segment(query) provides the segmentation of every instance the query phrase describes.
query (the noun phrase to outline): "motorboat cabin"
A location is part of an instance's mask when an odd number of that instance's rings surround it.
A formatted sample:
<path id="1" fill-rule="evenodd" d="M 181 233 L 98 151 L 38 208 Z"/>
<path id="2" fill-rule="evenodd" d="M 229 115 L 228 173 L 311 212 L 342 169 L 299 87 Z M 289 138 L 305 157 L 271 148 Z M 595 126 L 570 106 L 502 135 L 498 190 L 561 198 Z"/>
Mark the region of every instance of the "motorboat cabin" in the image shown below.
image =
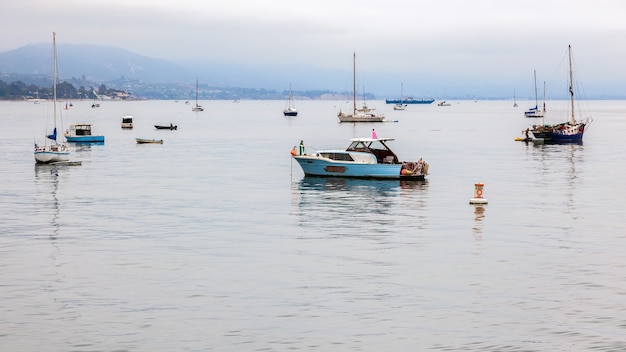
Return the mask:
<path id="1" fill-rule="evenodd" d="M 126 129 L 132 129 L 133 127 L 133 116 L 129 115 L 123 115 L 122 118 L 121 128 Z"/>

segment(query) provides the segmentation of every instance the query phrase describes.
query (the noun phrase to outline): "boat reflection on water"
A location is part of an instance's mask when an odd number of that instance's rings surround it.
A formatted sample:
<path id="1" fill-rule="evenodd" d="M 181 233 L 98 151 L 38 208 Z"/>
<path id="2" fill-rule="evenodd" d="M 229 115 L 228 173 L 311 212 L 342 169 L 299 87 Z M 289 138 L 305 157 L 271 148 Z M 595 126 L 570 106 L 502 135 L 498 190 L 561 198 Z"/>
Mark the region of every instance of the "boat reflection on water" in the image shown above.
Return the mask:
<path id="1" fill-rule="evenodd" d="M 426 217 L 422 215 L 427 204 L 428 191 L 428 182 L 424 180 L 420 181 L 355 179 L 344 178 L 305 177 L 295 184 L 293 191 L 293 207 L 301 226 L 343 235 L 367 236 L 396 231 L 403 226 L 402 221 L 409 221 L 411 227 L 423 227 Z"/>
<path id="2" fill-rule="evenodd" d="M 49 231 L 49 238 L 54 241 L 59 237 L 60 231 L 60 226 L 59 222 L 60 214 L 60 203 L 57 194 L 59 183 L 59 171 L 63 171 L 69 167 L 51 164 L 35 164 L 35 183 L 38 189 L 42 188 L 43 192 L 40 203 L 42 205 L 38 211 L 37 218 L 42 219 L 51 218 L 47 224 L 40 224 L 43 233 Z"/>
<path id="3" fill-rule="evenodd" d="M 427 184 L 427 180 L 385 180 L 332 177 L 313 177 L 305 176 L 298 184 L 301 190 L 309 189 L 324 190 L 342 190 L 346 191 L 359 190 L 376 190 L 383 193 L 388 191 L 395 192 L 405 189 L 421 189 L 425 188 Z"/>

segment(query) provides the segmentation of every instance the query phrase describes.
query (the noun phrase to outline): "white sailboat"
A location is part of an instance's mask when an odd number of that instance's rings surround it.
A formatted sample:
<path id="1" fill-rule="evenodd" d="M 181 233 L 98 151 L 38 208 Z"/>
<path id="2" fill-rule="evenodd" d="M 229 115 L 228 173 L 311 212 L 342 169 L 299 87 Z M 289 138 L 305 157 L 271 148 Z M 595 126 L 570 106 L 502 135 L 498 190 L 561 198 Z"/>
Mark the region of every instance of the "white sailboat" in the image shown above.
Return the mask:
<path id="1" fill-rule="evenodd" d="M 293 103 L 293 97 L 291 85 L 290 83 L 289 95 L 287 101 L 287 105 L 285 109 L 283 110 L 284 116 L 297 116 L 298 112 Z"/>
<path id="2" fill-rule="evenodd" d="M 340 110 L 337 116 L 341 122 L 384 122 L 385 118 L 383 114 L 377 114 L 372 111 L 376 109 L 369 108 L 365 105 L 360 109 L 357 108 L 356 103 L 356 52 L 353 55 L 353 106 L 352 113 L 345 113 Z"/>
<path id="3" fill-rule="evenodd" d="M 53 90 L 54 128 L 52 134 L 47 135 L 43 146 L 38 145 L 35 143 L 34 157 L 37 163 L 44 164 L 69 161 L 70 155 L 70 150 L 68 146 L 65 142 L 59 143 L 57 141 L 57 62 L 56 39 L 56 33 L 53 32 Z"/>
<path id="4" fill-rule="evenodd" d="M 534 108 L 529 108 L 529 110 L 524 112 L 524 116 L 531 118 L 537 118 L 542 117 L 544 116 L 545 104 L 545 80 L 544 83 L 544 104 L 543 109 L 539 109 L 538 106 L 537 86 L 536 83 L 536 70 L 534 70 L 534 76 L 535 98 L 536 104 Z"/>
<path id="5" fill-rule="evenodd" d="M 446 102 L 447 92 L 447 88 L 444 88 L 444 98 L 442 102 L 441 100 L 441 102 L 436 105 L 438 106 L 451 106 L 451 104 Z"/>
<path id="6" fill-rule="evenodd" d="M 99 98 L 95 90 L 92 90 L 92 95 L 93 93 L 94 98 L 93 102 L 91 106 L 93 108 L 98 108 L 100 107 L 100 103 L 98 102 L 98 98 Z"/>
<path id="7" fill-rule="evenodd" d="M 393 109 L 396 110 L 405 110 L 407 106 L 407 104 L 404 104 L 403 95 L 403 85 L 401 82 L 401 90 L 400 101 L 399 103 L 394 105 Z"/>
<path id="8" fill-rule="evenodd" d="M 198 104 L 198 78 L 196 81 L 196 90 L 195 101 L 195 105 L 196 106 L 192 107 L 192 111 L 204 111 L 203 107 L 202 106 Z"/>

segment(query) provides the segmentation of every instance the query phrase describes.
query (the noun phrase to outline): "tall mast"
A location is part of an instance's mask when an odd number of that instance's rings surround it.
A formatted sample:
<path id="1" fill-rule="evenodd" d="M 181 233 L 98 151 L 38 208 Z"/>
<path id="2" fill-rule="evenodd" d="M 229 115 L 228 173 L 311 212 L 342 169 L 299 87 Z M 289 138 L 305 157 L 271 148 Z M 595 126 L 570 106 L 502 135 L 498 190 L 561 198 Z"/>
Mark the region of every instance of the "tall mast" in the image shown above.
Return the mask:
<path id="1" fill-rule="evenodd" d="M 536 79 L 536 70 L 534 70 L 534 84 L 535 92 L 536 108 L 538 104 L 537 90 Z"/>
<path id="2" fill-rule="evenodd" d="M 57 123 L 56 119 L 57 111 L 57 61 L 56 36 L 56 33 L 53 31 L 53 98 L 54 120 L 54 124 L 55 144 L 56 142 L 56 128 Z"/>
<path id="3" fill-rule="evenodd" d="M 356 54 L 354 51 L 353 56 L 353 113 L 356 113 L 357 108 L 356 107 Z"/>
<path id="4" fill-rule="evenodd" d="M 570 93 L 571 111 L 571 123 L 575 125 L 576 122 L 574 114 L 574 98 L 573 81 L 572 60 L 571 49 L 571 45 L 568 45 L 569 67 L 569 79 L 570 83 L 569 88 Z"/>
<path id="5" fill-rule="evenodd" d="M 542 125 L 545 125 L 545 115 L 546 111 L 545 106 L 545 101 L 546 87 L 546 83 L 544 80 L 544 91 L 543 106 L 543 110 L 541 115 L 542 121 Z"/>

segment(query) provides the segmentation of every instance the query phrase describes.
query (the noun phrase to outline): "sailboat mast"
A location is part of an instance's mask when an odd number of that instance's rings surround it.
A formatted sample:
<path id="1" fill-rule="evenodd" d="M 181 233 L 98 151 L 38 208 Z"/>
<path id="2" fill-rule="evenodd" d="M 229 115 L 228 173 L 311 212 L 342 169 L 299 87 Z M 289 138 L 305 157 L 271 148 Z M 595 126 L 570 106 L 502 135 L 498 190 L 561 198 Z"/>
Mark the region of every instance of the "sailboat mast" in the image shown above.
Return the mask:
<path id="1" fill-rule="evenodd" d="M 572 60 L 571 49 L 571 45 L 568 45 L 569 67 L 569 79 L 570 83 L 569 88 L 570 93 L 571 109 L 571 123 L 575 125 L 576 122 L 574 114 L 574 98 L 573 81 Z"/>
<path id="2" fill-rule="evenodd" d="M 536 70 L 534 70 L 534 81 L 535 95 L 536 105 L 535 107 L 539 106 L 538 105 L 537 89 L 536 80 Z"/>
<path id="3" fill-rule="evenodd" d="M 356 113 L 357 108 L 356 107 L 356 54 L 354 51 L 353 56 L 353 113 Z"/>
<path id="4" fill-rule="evenodd" d="M 544 80 L 543 91 L 544 94 L 543 99 L 543 110 L 542 110 L 545 114 L 546 110 L 546 83 Z"/>
<path id="5" fill-rule="evenodd" d="M 54 126 L 55 144 L 56 142 L 56 137 L 57 115 L 57 59 L 56 38 L 56 34 L 57 33 L 53 32 L 53 103 L 54 115 L 53 113 L 54 119 Z"/>

